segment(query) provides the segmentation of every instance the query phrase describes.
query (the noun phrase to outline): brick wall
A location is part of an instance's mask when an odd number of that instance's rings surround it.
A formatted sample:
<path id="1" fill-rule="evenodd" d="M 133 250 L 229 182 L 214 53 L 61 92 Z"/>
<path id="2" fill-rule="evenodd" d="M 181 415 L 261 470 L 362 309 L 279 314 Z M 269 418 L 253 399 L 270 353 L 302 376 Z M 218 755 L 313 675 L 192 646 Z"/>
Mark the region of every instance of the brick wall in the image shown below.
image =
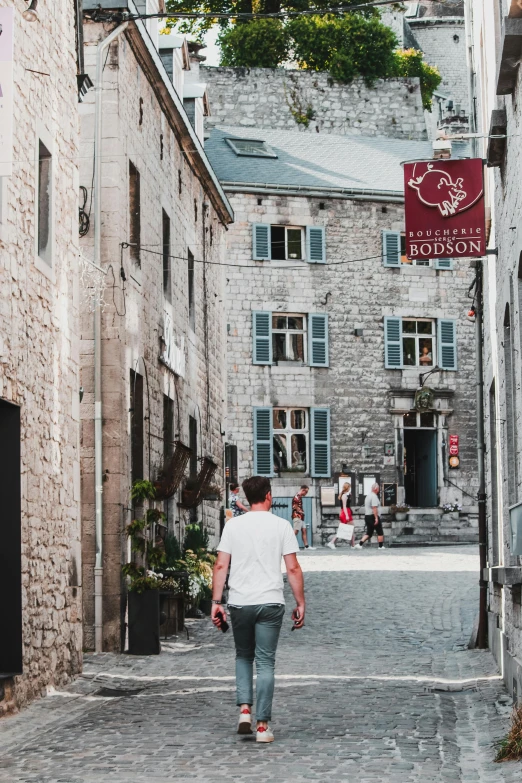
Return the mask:
<path id="1" fill-rule="evenodd" d="M 104 460 L 105 572 L 104 649 L 120 650 L 125 596 L 120 567 L 128 555 L 124 527 L 130 520 L 130 369 L 148 377 L 144 387 L 145 426 L 144 477 L 154 480 L 163 464 L 163 394 L 174 401 L 174 432 L 188 446 L 189 415 L 198 420 L 198 455 L 212 455 L 218 462 L 217 484 L 223 481 L 221 423 L 224 418 L 225 383 L 225 354 L 222 277 L 224 229 L 207 195 L 206 183 L 197 178 L 159 104 L 156 92 L 138 63 L 127 35 L 112 46 L 105 71 L 104 114 L 104 146 L 102 208 L 102 264 L 113 269 L 117 284 L 107 292 L 102 327 L 104 422 Z M 86 647 L 93 647 L 94 600 L 93 595 L 94 537 L 93 414 L 93 361 L 92 314 L 82 314 L 82 380 L 86 393 L 82 411 L 83 550 L 85 590 L 84 613 Z M 126 247 L 121 257 L 120 242 L 129 242 L 128 171 L 130 159 L 140 173 L 141 201 L 141 268 L 136 267 Z M 163 333 L 165 309 L 170 313 L 178 346 L 185 340 L 186 377 L 178 378 L 160 363 L 160 337 Z M 162 266 L 162 208 L 171 219 L 172 306 L 164 300 Z M 86 24 L 86 68 L 93 74 L 97 41 L 108 32 L 97 24 Z M 188 249 L 195 257 L 195 332 L 188 325 Z M 204 502 L 198 513 L 214 541 L 218 531 L 219 503 Z M 179 510 L 177 494 L 166 508 L 170 530 L 183 535 L 187 514 Z M 86 105 L 82 125 L 82 140 L 87 153 L 92 151 L 93 97 Z M 93 160 L 86 158 L 81 167 L 81 183 L 90 186 Z M 120 258 L 127 277 L 125 299 L 121 291 Z M 92 231 L 85 240 L 85 253 L 92 253 Z M 160 149 L 160 134 L 163 138 L 163 161 Z"/>
<path id="2" fill-rule="evenodd" d="M 246 130 L 265 127 L 349 135 L 382 136 L 404 139 L 427 139 L 418 78 L 391 79 L 377 82 L 374 88 L 368 88 L 361 78 L 345 85 L 333 81 L 328 73 L 279 69 L 211 67 L 200 67 L 201 80 L 208 84 L 212 116 L 206 118 L 206 125 L 242 125 Z M 314 117 L 307 126 L 297 121 L 299 115 L 304 115 L 310 107 Z"/>
<path id="3" fill-rule="evenodd" d="M 15 9 L 15 47 L 14 164 L 13 175 L 2 180 L 0 239 L 0 286 L 3 294 L 0 309 L 0 398 L 21 407 L 22 546 L 22 576 L 24 675 L 6 684 L 4 701 L 0 701 L 0 714 L 44 693 L 47 685 L 61 686 L 80 669 L 82 644 L 80 537 L 78 311 L 77 289 L 78 281 L 78 124 L 73 1 L 56 4 L 40 4 L 38 24 L 28 24 L 23 20 L 19 3 Z M 52 266 L 37 258 L 35 250 L 35 196 L 37 181 L 38 136 L 51 148 L 55 225 Z M 1 0 L 1 7 L 14 5 Z M 12 584 L 14 592 L 21 586 Z"/>

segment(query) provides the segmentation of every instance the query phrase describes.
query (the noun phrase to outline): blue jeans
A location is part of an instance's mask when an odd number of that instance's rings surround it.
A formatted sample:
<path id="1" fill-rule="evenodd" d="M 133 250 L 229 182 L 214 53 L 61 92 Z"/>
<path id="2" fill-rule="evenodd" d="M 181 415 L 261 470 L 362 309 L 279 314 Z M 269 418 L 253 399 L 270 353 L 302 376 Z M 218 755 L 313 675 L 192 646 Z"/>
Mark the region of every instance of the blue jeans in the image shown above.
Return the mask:
<path id="1" fill-rule="evenodd" d="M 271 720 L 272 703 L 274 690 L 274 675 L 276 651 L 285 608 L 282 604 L 263 604 L 243 606 L 229 606 L 236 651 L 236 676 L 237 704 L 253 704 L 253 664 L 255 659 L 257 676 L 256 687 L 256 720 L 261 721 Z"/>

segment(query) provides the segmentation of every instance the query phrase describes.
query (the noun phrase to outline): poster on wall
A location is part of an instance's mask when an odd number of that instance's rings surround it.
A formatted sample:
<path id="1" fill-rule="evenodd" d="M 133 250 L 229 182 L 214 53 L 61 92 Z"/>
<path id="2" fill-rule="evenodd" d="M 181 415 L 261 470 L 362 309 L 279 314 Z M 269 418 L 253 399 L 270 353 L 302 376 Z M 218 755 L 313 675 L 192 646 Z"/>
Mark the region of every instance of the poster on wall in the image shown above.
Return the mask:
<path id="1" fill-rule="evenodd" d="M 486 251 L 483 163 L 481 159 L 449 159 L 424 161 L 404 164 L 406 251 L 408 259 L 429 259 L 483 256 Z"/>
<path id="2" fill-rule="evenodd" d="M 13 160 L 13 122 L 14 100 L 13 64 L 14 42 L 14 8 L 5 8 L 0 8 L 0 176 L 11 176 Z"/>

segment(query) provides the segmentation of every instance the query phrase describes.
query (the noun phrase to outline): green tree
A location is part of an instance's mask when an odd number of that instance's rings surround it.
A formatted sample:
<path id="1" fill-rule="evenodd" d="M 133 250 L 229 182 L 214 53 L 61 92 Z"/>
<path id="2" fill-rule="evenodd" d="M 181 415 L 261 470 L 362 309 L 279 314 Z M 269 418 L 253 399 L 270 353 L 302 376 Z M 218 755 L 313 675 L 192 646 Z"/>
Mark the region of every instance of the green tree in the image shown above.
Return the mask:
<path id="1" fill-rule="evenodd" d="M 389 75 L 400 77 L 419 77 L 421 93 L 424 108 L 431 112 L 433 94 L 441 82 L 441 76 L 437 68 L 426 63 L 423 59 L 423 52 L 413 49 L 395 51 L 395 64 L 393 69 Z"/>
<path id="2" fill-rule="evenodd" d="M 397 39 L 392 30 L 383 24 L 374 16 L 369 19 L 357 14 L 348 14 L 341 17 L 329 15 L 325 16 L 304 16 L 288 21 L 287 28 L 291 38 L 293 52 L 299 67 L 319 71 L 329 71 L 333 78 L 342 82 L 349 82 L 357 75 L 363 76 L 368 85 L 372 85 L 378 78 L 386 78 L 394 67 L 394 50 L 397 45 Z"/>
<path id="3" fill-rule="evenodd" d="M 221 49 L 221 66 L 276 68 L 288 59 L 289 51 L 289 37 L 288 30 L 279 19 L 265 18 L 267 19 L 257 19 L 247 23 L 239 23 L 222 32 L 218 38 L 218 43 Z"/>

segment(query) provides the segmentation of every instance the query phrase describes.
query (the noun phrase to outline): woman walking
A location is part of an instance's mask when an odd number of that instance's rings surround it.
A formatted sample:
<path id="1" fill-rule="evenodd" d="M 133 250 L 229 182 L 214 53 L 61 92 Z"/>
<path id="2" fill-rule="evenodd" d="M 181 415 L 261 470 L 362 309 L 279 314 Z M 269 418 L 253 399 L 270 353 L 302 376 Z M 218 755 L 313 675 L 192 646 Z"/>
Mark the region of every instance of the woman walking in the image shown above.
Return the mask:
<path id="1" fill-rule="evenodd" d="M 350 506 L 351 490 L 351 485 L 347 482 L 345 482 L 339 495 L 341 503 L 341 509 L 339 517 L 339 524 L 337 532 L 333 538 L 325 545 L 333 550 L 337 549 L 335 543 L 337 539 L 350 541 L 352 548 L 355 544 L 353 517 Z"/>

